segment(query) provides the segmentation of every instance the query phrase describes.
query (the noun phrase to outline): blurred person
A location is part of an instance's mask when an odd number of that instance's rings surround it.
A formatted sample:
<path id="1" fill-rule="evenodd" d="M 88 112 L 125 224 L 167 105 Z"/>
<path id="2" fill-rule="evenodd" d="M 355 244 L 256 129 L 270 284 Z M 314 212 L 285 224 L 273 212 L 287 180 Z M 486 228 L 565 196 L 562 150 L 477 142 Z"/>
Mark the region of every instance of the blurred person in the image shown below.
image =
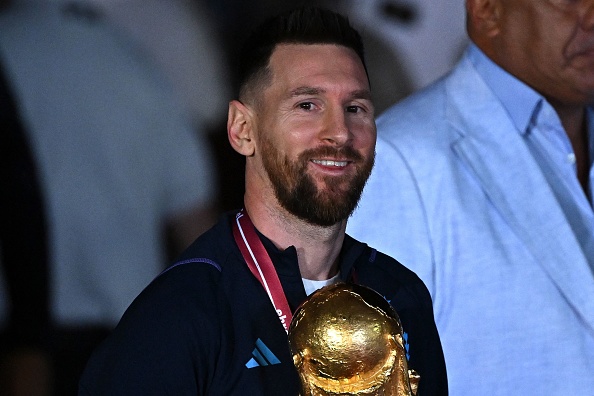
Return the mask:
<path id="1" fill-rule="evenodd" d="M 398 55 L 403 70 L 413 91 L 421 89 L 447 73 L 458 61 L 468 41 L 465 31 L 463 2 L 459 0 L 328 0 L 341 6 L 356 25 L 363 27 L 368 34 L 381 37 L 382 41 L 388 44 L 389 51 Z"/>
<path id="2" fill-rule="evenodd" d="M 0 60 L 20 118 L 29 138 L 32 154 L 38 165 L 40 185 L 45 202 L 49 251 L 49 312 L 52 329 L 49 348 L 55 364 L 55 395 L 75 395 L 79 375 L 92 349 L 108 334 L 133 299 L 152 278 L 162 270 L 167 259 L 165 235 L 171 235 L 174 253 L 182 250 L 205 229 L 214 223 L 215 189 L 212 160 L 207 141 L 193 130 L 162 74 L 146 58 L 145 53 L 113 30 L 93 8 L 78 4 L 41 4 L 28 3 L 9 6 L 0 16 Z"/>
<path id="3" fill-rule="evenodd" d="M 231 97 L 230 72 L 222 42 L 210 12 L 201 2 L 193 0 L 82 0 L 94 6 L 104 14 L 105 20 L 125 34 L 139 46 L 143 48 L 171 83 L 177 101 L 183 108 L 198 133 L 218 133 L 225 136 L 226 106 Z"/>
<path id="4" fill-rule="evenodd" d="M 79 0 L 96 7 L 104 16 L 106 21 L 126 35 L 147 53 L 171 83 L 174 96 L 189 118 L 196 133 L 201 133 L 211 146 L 216 169 L 215 175 L 218 189 L 217 202 L 220 210 L 230 210 L 241 204 L 240 195 L 243 178 L 243 164 L 240 157 L 234 153 L 227 143 L 225 130 L 226 118 L 226 105 L 232 97 L 232 90 L 228 58 L 222 38 L 211 12 L 201 1 L 191 0 Z"/>
<path id="5" fill-rule="evenodd" d="M 398 104 L 379 117 L 376 167 L 347 230 L 355 236 L 363 237 L 417 272 L 428 286 L 433 298 L 438 329 L 443 343 L 451 394 L 456 395 L 591 395 L 594 389 L 594 228 L 593 196 L 594 120 L 594 0 L 466 0 L 467 24 L 471 44 L 461 61 L 447 77 Z"/>
<path id="6" fill-rule="evenodd" d="M 121 395 L 157 393 L 183 395 L 298 395 L 299 379 L 289 350 L 287 331 L 292 314 L 309 293 L 325 285 L 343 281 L 370 286 L 386 297 L 400 315 L 406 335 L 409 365 L 420 374 L 419 395 L 447 395 L 447 382 L 443 357 L 434 322 L 429 293 L 418 277 L 394 260 L 344 234 L 347 219 L 354 208 L 373 165 L 376 130 L 360 35 L 339 14 L 315 8 L 300 8 L 264 22 L 247 40 L 241 55 L 243 69 L 239 99 L 229 102 L 228 135 L 231 146 L 246 158 L 245 209 L 226 213 L 215 226 L 197 239 L 172 266 L 156 278 L 135 300 L 111 335 L 92 356 L 81 381 L 80 395 Z M 257 266 L 261 265 L 264 275 L 258 275 Z M 264 285 L 271 285 L 269 294 Z"/>

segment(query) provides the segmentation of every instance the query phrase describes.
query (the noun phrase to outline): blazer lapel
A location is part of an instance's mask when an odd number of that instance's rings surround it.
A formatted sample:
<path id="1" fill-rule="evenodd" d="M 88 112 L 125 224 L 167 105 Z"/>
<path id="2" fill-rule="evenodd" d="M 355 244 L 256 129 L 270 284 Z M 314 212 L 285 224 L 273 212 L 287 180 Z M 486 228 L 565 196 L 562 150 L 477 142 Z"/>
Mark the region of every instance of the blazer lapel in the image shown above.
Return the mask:
<path id="1" fill-rule="evenodd" d="M 537 163 L 533 159 L 521 135 L 515 132 L 515 128 L 505 112 L 467 60 L 454 72 L 462 75 L 450 79 L 446 89 L 450 100 L 445 113 L 451 126 L 460 133 L 460 139 L 453 144 L 453 149 L 459 157 L 475 174 L 486 194 L 516 234 L 526 245 L 534 257 L 555 283 L 573 307 L 594 332 L 594 275 L 554 195 Z M 510 186 L 522 186 L 522 188 L 510 188 Z M 530 203 L 538 196 L 538 202 Z"/>

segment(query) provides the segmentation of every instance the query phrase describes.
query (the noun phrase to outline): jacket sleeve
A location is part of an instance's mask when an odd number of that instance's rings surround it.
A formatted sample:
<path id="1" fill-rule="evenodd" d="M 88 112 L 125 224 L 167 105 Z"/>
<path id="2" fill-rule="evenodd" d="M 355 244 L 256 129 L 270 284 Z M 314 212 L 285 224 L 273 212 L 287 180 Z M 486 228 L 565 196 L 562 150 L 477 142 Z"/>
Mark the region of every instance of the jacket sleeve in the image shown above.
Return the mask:
<path id="1" fill-rule="evenodd" d="M 403 324 L 408 332 L 406 342 L 410 353 L 409 360 L 410 367 L 416 370 L 420 376 L 420 382 L 417 396 L 448 396 L 448 382 L 444 355 L 438 331 L 435 323 L 430 295 L 423 283 L 419 282 L 407 288 L 417 297 L 413 299 L 420 304 L 401 309 L 398 313 Z"/>
<path id="2" fill-rule="evenodd" d="M 215 269 L 199 269 L 201 273 L 195 273 L 187 268 L 176 268 L 159 277 L 148 286 L 131 305 L 114 331 L 92 356 L 82 377 L 79 388 L 81 395 L 207 395 L 212 391 L 215 366 L 221 354 L 221 340 L 225 335 L 221 322 L 221 318 L 226 312 L 221 293 L 214 282 L 202 283 Z"/>

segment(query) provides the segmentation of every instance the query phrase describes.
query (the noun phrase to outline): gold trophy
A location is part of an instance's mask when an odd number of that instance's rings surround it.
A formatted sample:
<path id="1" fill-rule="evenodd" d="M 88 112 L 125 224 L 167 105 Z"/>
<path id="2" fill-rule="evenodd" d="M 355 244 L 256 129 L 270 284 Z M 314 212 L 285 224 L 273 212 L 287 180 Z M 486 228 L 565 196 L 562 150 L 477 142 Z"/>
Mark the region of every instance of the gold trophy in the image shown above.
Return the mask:
<path id="1" fill-rule="evenodd" d="M 408 369 L 404 344 L 402 326 L 396 312 L 383 297 L 371 289 L 360 285 L 340 283 L 322 288 L 311 295 L 298 309 L 294 316 L 289 329 L 289 343 L 294 362 L 300 377 L 302 388 L 301 396 L 338 396 L 342 395 L 407 396 L 416 396 L 419 377 L 414 371 Z"/>

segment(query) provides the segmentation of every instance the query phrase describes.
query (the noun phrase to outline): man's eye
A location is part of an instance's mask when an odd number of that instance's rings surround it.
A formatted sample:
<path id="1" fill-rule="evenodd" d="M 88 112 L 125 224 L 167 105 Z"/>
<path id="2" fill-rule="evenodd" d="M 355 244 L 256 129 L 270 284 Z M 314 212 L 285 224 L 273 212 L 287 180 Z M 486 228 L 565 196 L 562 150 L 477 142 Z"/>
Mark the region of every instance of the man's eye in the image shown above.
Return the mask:
<path id="1" fill-rule="evenodd" d="M 312 110 L 313 108 L 313 103 L 309 102 L 303 102 L 305 103 L 301 103 L 297 106 L 300 106 L 298 107 L 304 110 Z"/>
<path id="2" fill-rule="evenodd" d="M 358 106 L 347 106 L 346 109 L 347 112 L 352 113 L 356 113 L 360 111 L 362 109 Z"/>

